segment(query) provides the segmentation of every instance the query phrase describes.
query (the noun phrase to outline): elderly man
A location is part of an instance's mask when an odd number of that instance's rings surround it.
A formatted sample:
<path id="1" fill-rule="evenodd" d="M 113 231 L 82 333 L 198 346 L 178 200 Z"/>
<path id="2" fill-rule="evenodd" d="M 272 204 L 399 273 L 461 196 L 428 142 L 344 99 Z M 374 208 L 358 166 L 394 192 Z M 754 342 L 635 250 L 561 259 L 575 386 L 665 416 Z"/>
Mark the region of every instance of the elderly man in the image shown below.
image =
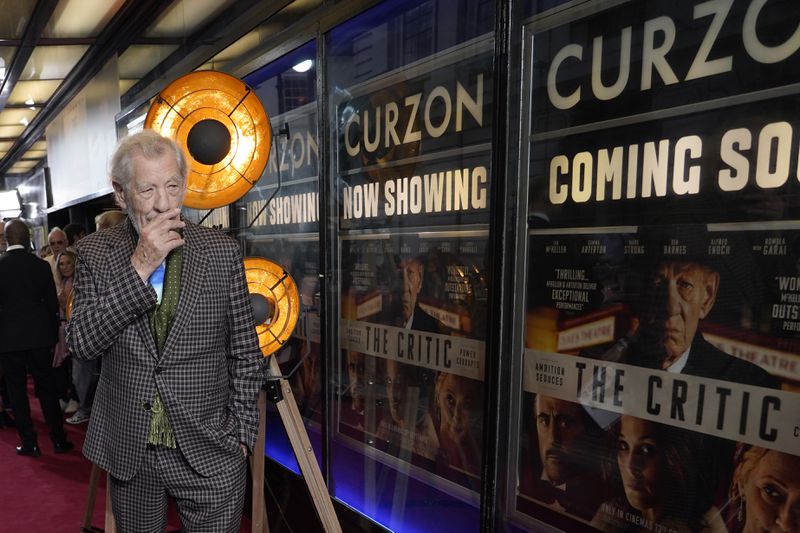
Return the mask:
<path id="1" fill-rule="evenodd" d="M 56 453 L 65 453 L 74 447 L 67 439 L 63 427 L 60 408 L 58 403 L 56 379 L 51 363 L 53 346 L 57 343 L 58 327 L 58 304 L 55 287 L 46 263 L 28 251 L 31 231 L 22 220 L 12 220 L 5 225 L 5 232 L 8 244 L 7 252 L 0 257 L 0 336 L 0 366 L 6 379 L 10 401 L 21 443 L 15 450 L 18 455 L 37 456 L 41 454 L 30 413 L 27 388 L 27 375 L 29 371 L 33 376 L 42 411 L 50 431 L 50 436 Z"/>
<path id="2" fill-rule="evenodd" d="M 423 285 L 425 270 L 424 255 L 403 260 L 401 266 L 403 281 L 401 299 L 402 321 L 401 325 L 407 329 L 428 332 L 438 332 L 442 329 L 438 320 L 423 310 L 418 303 L 418 297 Z"/>
<path id="3" fill-rule="evenodd" d="M 57 263 L 58 256 L 67 249 L 68 241 L 66 233 L 60 227 L 54 227 L 48 235 L 48 243 L 53 254 L 44 258 L 50 266 L 53 278 L 57 288 L 61 282 L 61 278 Z"/>
<path id="4" fill-rule="evenodd" d="M 186 531 L 238 531 L 244 496 L 247 454 L 255 443 L 258 422 L 257 397 L 267 372 L 258 344 L 240 252 L 235 241 L 217 231 L 183 221 L 180 215 L 186 184 L 187 162 L 178 145 L 148 129 L 122 140 L 112 160 L 111 180 L 117 202 L 128 212 L 128 221 L 80 240 L 72 316 L 67 328 L 67 341 L 74 356 L 85 360 L 103 355 L 102 369 L 84 448 L 85 456 L 109 473 L 112 506 L 120 531 L 161 531 L 166 524 L 167 496 L 174 498 Z"/>
<path id="5" fill-rule="evenodd" d="M 645 281 L 640 306 L 640 324 L 633 341 L 624 358 L 625 362 L 665 370 L 669 372 L 690 374 L 716 379 L 771 388 L 777 387 L 777 380 L 762 368 L 748 361 L 726 354 L 705 340 L 699 329 L 700 322 L 708 316 L 714 306 L 722 279 L 717 267 L 706 254 L 708 237 L 701 229 L 678 226 L 663 234 L 646 235 L 650 249 L 655 252 L 644 266 Z M 672 256 L 662 251 L 680 251 Z M 678 244 L 674 246 L 667 245 L 667 241 Z"/>

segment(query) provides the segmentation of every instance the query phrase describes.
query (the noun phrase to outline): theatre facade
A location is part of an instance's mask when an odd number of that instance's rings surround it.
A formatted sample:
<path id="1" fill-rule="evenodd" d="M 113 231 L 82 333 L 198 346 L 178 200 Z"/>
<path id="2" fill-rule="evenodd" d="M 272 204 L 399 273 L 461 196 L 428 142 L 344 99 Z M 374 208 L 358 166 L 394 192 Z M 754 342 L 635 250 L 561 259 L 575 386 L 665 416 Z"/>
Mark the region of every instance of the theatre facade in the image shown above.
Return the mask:
<path id="1" fill-rule="evenodd" d="M 301 315 L 292 338 L 275 354 L 289 379 L 336 509 L 347 531 L 471 532 L 484 531 L 744 531 L 754 527 L 800 528 L 800 158 L 800 3 L 788 0 L 389 0 L 304 3 L 305 13 L 221 69 L 252 86 L 270 117 L 273 136 L 268 166 L 258 182 L 236 203 L 210 211 L 186 210 L 187 218 L 228 231 L 244 244 L 246 254 L 282 264 L 300 288 Z M 266 442 L 269 512 L 273 520 L 281 512 L 296 531 L 317 526 L 278 414 L 270 409 Z M 118 137 L 139 129 L 154 95 L 141 93 L 113 118 Z M 51 225 L 67 212 L 53 210 Z"/>

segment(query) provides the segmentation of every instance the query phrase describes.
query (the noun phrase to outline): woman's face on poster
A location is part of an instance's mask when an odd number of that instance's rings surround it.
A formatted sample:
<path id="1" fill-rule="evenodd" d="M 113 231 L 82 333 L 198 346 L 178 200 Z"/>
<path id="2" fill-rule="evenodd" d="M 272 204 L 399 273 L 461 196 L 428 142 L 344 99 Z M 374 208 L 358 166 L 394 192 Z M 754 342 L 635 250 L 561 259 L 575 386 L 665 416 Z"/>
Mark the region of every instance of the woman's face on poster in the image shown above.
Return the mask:
<path id="1" fill-rule="evenodd" d="M 752 470 L 743 488 L 746 515 L 745 533 L 764 532 L 787 532 L 800 530 L 800 457 L 769 450 Z"/>
<path id="2" fill-rule="evenodd" d="M 477 407 L 471 380 L 448 373 L 441 382 L 441 390 L 438 396 L 438 407 L 441 414 L 441 429 L 449 432 L 458 438 L 466 436 L 471 429 L 475 407 Z"/>
<path id="3" fill-rule="evenodd" d="M 642 512 L 646 509 L 653 509 L 659 507 L 664 480 L 662 474 L 663 458 L 657 438 L 656 424 L 630 416 L 622 416 L 617 444 L 617 461 L 626 496 L 631 506 Z"/>

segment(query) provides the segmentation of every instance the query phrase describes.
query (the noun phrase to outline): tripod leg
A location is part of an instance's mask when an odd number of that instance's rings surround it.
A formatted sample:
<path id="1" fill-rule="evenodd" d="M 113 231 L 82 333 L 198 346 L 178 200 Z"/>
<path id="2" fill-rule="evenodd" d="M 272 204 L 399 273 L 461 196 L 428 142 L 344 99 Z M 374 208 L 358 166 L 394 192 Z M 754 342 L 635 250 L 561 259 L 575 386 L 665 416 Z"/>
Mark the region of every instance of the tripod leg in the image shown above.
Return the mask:
<path id="1" fill-rule="evenodd" d="M 252 512 L 251 533 L 269 533 L 269 525 L 266 514 L 266 505 L 264 495 L 264 464 L 266 416 L 266 392 L 261 389 L 258 399 L 259 424 L 258 429 L 258 435 L 253 453 L 250 459 L 252 482 Z"/>
<path id="2" fill-rule="evenodd" d="M 317 462 L 301 416 L 288 381 L 280 378 L 280 387 L 283 394 L 283 400 L 277 402 L 278 410 L 295 454 L 299 466 L 322 524 L 325 533 L 341 533 L 341 528 L 329 494 Z M 273 355 L 270 359 L 270 369 L 273 375 L 280 375 L 280 369 L 276 359 Z"/>
<path id="3" fill-rule="evenodd" d="M 91 530 L 91 521 L 96 500 L 96 493 L 101 473 L 101 469 L 97 465 L 93 464 L 90 472 L 89 483 L 86 506 L 82 526 L 82 530 Z"/>
<path id="4" fill-rule="evenodd" d="M 111 501 L 110 484 L 111 484 L 107 473 L 106 486 L 106 494 L 105 517 L 105 527 L 104 529 L 105 533 L 117 533 L 117 531 Z"/>

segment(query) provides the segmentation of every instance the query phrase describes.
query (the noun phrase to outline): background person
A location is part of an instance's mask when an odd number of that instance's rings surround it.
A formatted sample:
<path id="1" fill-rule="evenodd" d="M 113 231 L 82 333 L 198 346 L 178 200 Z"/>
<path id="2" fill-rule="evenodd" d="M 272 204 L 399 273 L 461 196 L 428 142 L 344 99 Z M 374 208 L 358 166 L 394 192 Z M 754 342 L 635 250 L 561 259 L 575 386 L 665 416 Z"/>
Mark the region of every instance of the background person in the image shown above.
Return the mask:
<path id="1" fill-rule="evenodd" d="M 95 217 L 95 224 L 98 232 L 107 229 L 123 222 L 126 220 L 126 214 L 120 210 L 107 210 Z"/>
<path id="2" fill-rule="evenodd" d="M 78 407 L 72 416 L 66 419 L 67 424 L 80 424 L 89 420 L 97 379 L 97 359 L 83 360 L 75 358 L 70 358 L 71 368 L 71 380 L 77 399 Z M 60 337 L 56 349 L 55 357 L 58 357 L 59 350 L 63 350 L 65 359 L 69 354 L 64 337 L 64 325 L 67 319 L 67 308 L 72 294 L 76 257 L 74 252 L 67 250 L 60 254 L 58 261 L 59 272 L 62 280 L 62 285 L 58 293 L 62 325 L 60 329 Z"/>
<path id="3" fill-rule="evenodd" d="M 189 531 L 237 531 L 240 525 L 246 478 L 246 458 L 255 443 L 258 424 L 257 396 L 266 378 L 266 366 L 258 344 L 240 250 L 236 242 L 218 231 L 183 221 L 179 215 L 186 187 L 187 161 L 179 146 L 149 129 L 122 139 L 112 159 L 111 178 L 117 203 L 128 212 L 128 220 L 106 231 L 96 232 L 79 242 L 72 315 L 67 327 L 67 342 L 75 358 L 90 359 L 103 355 L 102 369 L 84 447 L 85 456 L 109 473 L 111 502 L 120 531 L 155 531 L 165 527 L 168 496 L 175 500 L 183 527 Z"/>
<path id="4" fill-rule="evenodd" d="M 7 385 L 0 369 L 0 428 L 7 427 L 14 427 L 15 425 L 13 420 L 6 410 L 6 406 L 10 406 L 10 401 L 8 394 Z M 5 237 L 5 221 L 0 220 L 0 253 L 5 252 L 7 245 Z"/>
<path id="5" fill-rule="evenodd" d="M 74 248 L 77 242 L 86 236 L 86 231 L 83 225 L 76 223 L 68 223 L 64 228 L 64 232 L 67 238 L 68 244 L 68 249 L 74 251 Z"/>
<path id="6" fill-rule="evenodd" d="M 67 249 L 68 243 L 67 237 L 63 230 L 58 227 L 54 227 L 48 235 L 48 244 L 52 253 L 44 258 L 50 266 L 54 282 L 58 288 L 60 282 L 60 275 L 57 266 L 57 256 Z"/>
<path id="7" fill-rule="evenodd" d="M 65 338 L 65 326 L 67 314 L 67 304 L 72 291 L 75 266 L 75 254 L 67 249 L 60 253 L 56 261 L 60 280 L 56 286 L 59 305 L 59 317 L 58 340 L 54 348 L 52 364 L 56 378 L 60 404 L 64 413 L 72 415 L 79 410 L 80 405 L 79 400 L 80 396 L 74 384 L 74 367 L 76 363 L 70 355 Z"/>
<path id="8" fill-rule="evenodd" d="M 5 377 L 16 424 L 21 443 L 15 450 L 18 455 L 37 456 L 41 453 L 30 414 L 27 386 L 28 370 L 32 374 L 44 417 L 50 431 L 50 438 L 56 453 L 64 453 L 73 448 L 64 431 L 57 395 L 55 379 L 51 364 L 53 347 L 57 341 L 58 327 L 58 302 L 52 276 L 46 263 L 28 251 L 31 231 L 22 220 L 12 220 L 5 225 L 5 233 L 8 244 L 7 252 L 0 256 L 0 366 Z"/>

